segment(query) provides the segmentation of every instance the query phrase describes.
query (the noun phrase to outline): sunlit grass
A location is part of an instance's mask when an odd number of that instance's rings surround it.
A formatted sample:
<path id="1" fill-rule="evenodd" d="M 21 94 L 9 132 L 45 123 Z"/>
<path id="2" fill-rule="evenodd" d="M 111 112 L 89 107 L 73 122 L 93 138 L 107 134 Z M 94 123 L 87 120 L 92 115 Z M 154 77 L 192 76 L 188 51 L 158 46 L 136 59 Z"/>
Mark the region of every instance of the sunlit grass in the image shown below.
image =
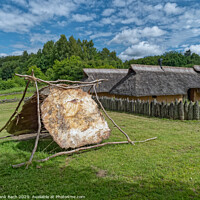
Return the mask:
<path id="1" fill-rule="evenodd" d="M 199 121 L 179 121 L 144 117 L 136 115 L 114 112 L 108 112 L 111 116 L 129 135 L 134 140 L 142 140 L 153 137 L 158 137 L 157 139 L 146 143 L 137 144 L 133 146 L 129 144 L 108 146 L 88 151 L 70 156 L 64 156 L 55 158 L 44 163 L 34 163 L 27 171 L 23 168 L 17 169 L 12 169 L 11 164 L 15 164 L 26 161 L 29 157 L 35 141 L 23 141 L 19 142 L 9 141 L 0 141 L 0 195 L 18 195 L 22 194 L 33 195 L 74 195 L 85 196 L 85 199 L 138 199 L 164 199 L 168 200 L 175 199 L 200 199 L 200 130 Z M 4 124 L 16 106 L 16 103 L 0 105 L 0 127 Z M 58 146 L 54 143 L 44 152 L 41 151 L 52 141 L 45 140 L 39 142 L 39 146 L 34 158 L 35 160 L 48 156 L 50 151 Z M 126 139 L 109 121 L 109 125 L 112 130 L 111 137 L 106 141 L 121 141 Z M 5 135 L 6 131 L 0 134 Z"/>
<path id="2" fill-rule="evenodd" d="M 14 88 L 13 88 L 5 90 L 0 90 L 0 95 L 8 94 L 17 92 L 21 92 L 22 93 L 24 91 L 25 87 L 16 87 Z M 35 88 L 33 87 L 29 87 L 28 90 L 28 92 L 35 92 Z"/>

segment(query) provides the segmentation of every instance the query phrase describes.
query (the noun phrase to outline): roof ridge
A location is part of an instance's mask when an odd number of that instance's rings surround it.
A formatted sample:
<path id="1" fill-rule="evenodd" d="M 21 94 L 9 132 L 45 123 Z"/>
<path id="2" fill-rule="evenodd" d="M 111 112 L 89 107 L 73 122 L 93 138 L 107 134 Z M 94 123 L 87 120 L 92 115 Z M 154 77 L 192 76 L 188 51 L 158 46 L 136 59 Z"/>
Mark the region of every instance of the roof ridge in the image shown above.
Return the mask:
<path id="1" fill-rule="evenodd" d="M 87 75 L 92 74 L 90 73 L 96 74 L 101 73 L 105 74 L 103 73 L 108 74 L 126 74 L 128 73 L 128 69 L 117 69 L 101 68 L 97 69 L 93 68 L 83 68 L 83 72 Z"/>
<path id="2" fill-rule="evenodd" d="M 154 72 L 165 72 L 182 73 L 196 73 L 195 69 L 194 68 L 184 67 L 167 66 L 162 66 L 162 68 L 158 65 L 145 65 L 135 64 L 131 64 L 131 69 L 135 71 L 139 71 Z"/>

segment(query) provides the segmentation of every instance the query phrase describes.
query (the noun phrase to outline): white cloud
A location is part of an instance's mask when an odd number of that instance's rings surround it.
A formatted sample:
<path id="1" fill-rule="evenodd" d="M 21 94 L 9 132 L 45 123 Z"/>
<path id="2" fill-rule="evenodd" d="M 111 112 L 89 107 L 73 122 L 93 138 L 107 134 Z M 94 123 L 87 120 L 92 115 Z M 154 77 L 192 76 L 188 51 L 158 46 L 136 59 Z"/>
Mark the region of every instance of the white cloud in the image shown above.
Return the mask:
<path id="1" fill-rule="evenodd" d="M 142 30 L 139 32 L 141 33 L 143 37 L 158 37 L 164 35 L 166 32 L 158 27 L 156 26 L 152 26 L 154 27 L 146 27 Z"/>
<path id="2" fill-rule="evenodd" d="M 138 43 L 140 44 L 133 45 L 129 47 L 118 56 L 123 60 L 129 60 L 134 58 L 135 59 L 141 58 L 147 56 L 155 55 L 159 55 L 163 53 L 163 51 L 159 46 L 150 44 L 147 42 L 142 41 L 142 42 Z"/>
<path id="3" fill-rule="evenodd" d="M 159 4 L 153 7 L 157 10 L 159 10 L 163 9 L 163 6 L 161 4 Z"/>
<path id="4" fill-rule="evenodd" d="M 29 14 L 27 13 L 23 13 L 18 10 L 10 10 L 10 12 L 2 10 L 0 10 L 0 30 L 2 30 L 6 32 L 26 32 L 30 29 L 29 28 L 34 26 L 37 22 L 37 20 L 41 20 L 39 19 L 35 19 L 38 17 L 33 17 Z"/>
<path id="5" fill-rule="evenodd" d="M 189 47 L 185 48 L 185 51 L 189 50 L 190 48 L 191 52 L 192 52 L 200 55 L 200 44 L 196 45 L 192 45 Z"/>
<path id="6" fill-rule="evenodd" d="M 76 10 L 77 7 L 75 3 L 72 2 L 74 1 L 68 0 L 42 0 L 44 1 L 38 0 L 32 0 L 34 1 L 30 1 L 29 6 L 31 8 L 29 8 L 32 14 L 38 15 L 42 17 L 46 17 L 61 16 L 69 16 L 69 15 L 72 11 Z"/>
<path id="7" fill-rule="evenodd" d="M 57 27 L 57 25 L 61 27 L 63 27 L 67 25 L 67 21 L 66 21 L 62 20 L 64 21 L 58 21 L 56 25 Z"/>
<path id="8" fill-rule="evenodd" d="M 99 33 L 91 35 L 90 38 L 91 39 L 93 39 L 101 37 L 108 37 L 112 35 L 112 33 L 110 32 L 99 32 Z"/>
<path id="9" fill-rule="evenodd" d="M 13 0 L 11 1 L 21 6 L 26 7 L 27 5 L 27 4 L 26 0 Z"/>
<path id="10" fill-rule="evenodd" d="M 170 15 L 171 14 L 179 14 L 183 12 L 185 10 L 183 8 L 179 8 L 176 3 L 167 3 L 166 5 L 165 3 L 164 10 L 165 12 Z"/>
<path id="11" fill-rule="evenodd" d="M 11 46 L 18 49 L 27 49 L 28 47 L 23 44 L 15 44 Z"/>
<path id="12" fill-rule="evenodd" d="M 0 57 L 5 57 L 9 55 L 5 53 L 0 53 Z"/>
<path id="13" fill-rule="evenodd" d="M 116 23 L 115 19 L 112 17 L 107 17 L 109 18 L 104 18 L 101 20 L 101 24 L 106 25 L 110 25 L 108 24 L 112 25 L 115 25 Z"/>
<path id="14" fill-rule="evenodd" d="M 126 44 L 134 44 L 138 42 L 140 38 L 148 38 L 157 37 L 161 36 L 165 34 L 165 31 L 156 26 L 152 26 L 154 27 L 147 27 L 143 29 L 136 28 L 134 29 L 127 29 L 122 31 L 122 32 L 117 34 L 109 43 Z"/>
<path id="15" fill-rule="evenodd" d="M 46 42 L 51 40 L 56 41 L 59 39 L 59 36 L 52 34 L 43 34 L 35 33 L 37 34 L 32 34 L 31 37 L 30 41 L 33 45 L 33 43 L 39 43 L 37 42 L 42 43 L 46 43 Z"/>
<path id="16" fill-rule="evenodd" d="M 76 14 L 72 16 L 72 20 L 73 20 L 77 22 L 81 22 L 92 21 L 95 17 L 95 15 L 89 15 L 91 16 L 88 15 Z"/>
<path id="17" fill-rule="evenodd" d="M 118 7 L 125 7 L 132 3 L 133 2 L 135 1 L 133 0 L 113 0 L 112 5 Z"/>
<path id="18" fill-rule="evenodd" d="M 92 5 L 86 0 L 55 0 L 32 0 L 28 1 L 24 0 L 9 0 L 15 3 L 14 5 L 2 4 L 2 9 L 0 9 L 0 30 L 7 32 L 21 32 L 19 33 L 28 32 L 32 28 L 39 25 L 43 22 L 52 22 L 51 19 L 58 19 L 58 17 L 66 17 L 60 22 L 57 24 L 62 27 L 67 25 L 67 21 L 71 21 L 67 18 L 71 17 L 73 12 L 78 9 L 80 5 L 84 3 L 88 5 Z M 90 14 L 90 16 L 86 15 L 81 15 L 77 14 L 73 16 L 73 20 L 79 22 L 90 21 L 94 19 L 95 15 Z M 15 7 L 16 3 L 17 4 L 25 8 L 20 10 L 20 9 Z"/>
<path id="19" fill-rule="evenodd" d="M 102 14 L 102 16 L 109 16 L 115 12 L 115 10 L 111 8 L 107 8 L 109 9 L 105 9 Z"/>
<path id="20" fill-rule="evenodd" d="M 123 0 L 113 0 L 113 5 L 119 7 L 124 7 L 126 4 L 127 3 Z"/>
<path id="21" fill-rule="evenodd" d="M 129 17 L 129 18 L 121 20 L 121 23 L 124 24 L 130 24 L 135 23 L 137 25 L 142 25 L 143 23 L 144 22 L 136 17 Z"/>

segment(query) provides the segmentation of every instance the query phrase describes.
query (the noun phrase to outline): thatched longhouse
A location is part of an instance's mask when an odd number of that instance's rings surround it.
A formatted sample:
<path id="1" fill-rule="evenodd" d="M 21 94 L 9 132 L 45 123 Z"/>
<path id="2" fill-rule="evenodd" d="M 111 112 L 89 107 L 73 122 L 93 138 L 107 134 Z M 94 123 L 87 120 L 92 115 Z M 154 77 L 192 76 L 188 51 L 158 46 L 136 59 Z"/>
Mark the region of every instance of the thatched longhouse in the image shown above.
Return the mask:
<path id="1" fill-rule="evenodd" d="M 127 75 L 128 71 L 128 69 L 99 69 L 89 68 L 85 68 L 84 70 L 83 68 L 84 74 L 85 76 L 84 81 L 88 82 L 99 79 L 108 79 L 108 81 L 105 81 L 98 85 L 97 89 L 96 87 L 99 96 L 108 96 L 110 97 L 115 95 L 111 95 L 109 92 L 112 88 L 115 85 L 124 77 Z M 91 88 L 87 87 L 89 88 L 84 88 L 84 91 L 87 91 Z M 93 89 L 91 89 L 90 92 L 93 93 Z"/>
<path id="2" fill-rule="evenodd" d="M 138 99 L 145 100 L 153 100 L 170 102 L 175 100 L 175 99 L 179 100 L 188 99 L 192 101 L 200 100 L 200 66 L 195 66 L 192 68 L 175 67 L 163 66 L 158 66 L 142 65 L 134 64 L 128 69 L 84 69 L 85 77 L 86 75 L 85 81 L 90 81 L 103 78 L 110 80 L 101 84 L 100 84 L 97 90 L 100 96 L 104 96 L 120 98 Z M 90 92 L 93 93 L 93 91 Z"/>
<path id="3" fill-rule="evenodd" d="M 170 102 L 176 99 L 180 100 L 187 99 L 193 101 L 200 100 L 200 69 L 197 65 L 192 68 L 174 67 L 163 66 L 163 67 L 158 66 L 136 65 L 135 64 L 130 67 L 128 74 L 110 90 L 110 93 L 116 97 L 126 98 L 133 99 L 150 100 L 155 99 L 158 101 L 163 101 Z"/>

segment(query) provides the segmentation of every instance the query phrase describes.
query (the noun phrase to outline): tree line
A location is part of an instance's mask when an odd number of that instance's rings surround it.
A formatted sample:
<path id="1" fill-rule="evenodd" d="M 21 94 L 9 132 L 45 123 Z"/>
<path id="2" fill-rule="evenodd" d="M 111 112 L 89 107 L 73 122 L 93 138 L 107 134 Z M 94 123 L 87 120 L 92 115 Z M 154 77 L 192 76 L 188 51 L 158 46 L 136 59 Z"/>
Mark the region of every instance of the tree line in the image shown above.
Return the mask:
<path id="1" fill-rule="evenodd" d="M 0 57 L 0 90 L 8 89 L 13 87 L 20 86 L 24 86 L 26 81 L 13 75 L 16 73 L 23 74 L 31 74 L 33 68 L 36 76 L 45 80 L 55 80 L 60 79 L 77 80 L 81 80 L 83 77 L 83 68 L 129 68 L 131 64 L 158 65 L 158 59 L 161 58 L 163 59 L 163 65 L 172 66 L 191 67 L 195 64 L 200 66 L 200 55 L 193 53 L 189 50 L 184 53 L 177 52 L 175 51 L 167 52 L 160 56 L 151 56 L 143 58 L 137 59 L 133 59 L 128 61 L 122 62 L 121 58 L 118 58 L 115 51 L 110 52 L 108 48 L 104 48 L 100 51 L 95 48 L 92 40 L 84 40 L 76 39 L 72 36 L 67 39 L 65 35 L 61 35 L 58 41 L 49 41 L 45 43 L 42 49 L 39 49 L 37 53 L 28 54 L 25 50 L 22 55 L 18 56 L 12 56 Z"/>
<path id="2" fill-rule="evenodd" d="M 123 68 L 123 62 L 116 55 L 115 51 L 110 52 L 107 48 L 103 48 L 100 52 L 95 48 L 92 40 L 89 41 L 85 40 L 76 39 L 72 36 L 67 39 L 65 35 L 61 35 L 59 40 L 55 42 L 53 41 L 49 41 L 45 43 L 42 49 L 39 49 L 37 53 L 28 54 L 25 50 L 22 55 L 18 56 L 9 56 L 0 58 L 0 89 L 6 89 L 17 86 L 24 86 L 25 82 L 14 76 L 15 73 L 26 74 L 30 74 L 32 69 L 34 69 L 35 75 L 40 78 L 47 80 L 65 79 L 74 80 L 79 80 L 83 78 L 83 68 Z"/>
<path id="3" fill-rule="evenodd" d="M 127 67 L 131 65 L 129 64 L 136 64 L 153 65 L 158 65 L 158 59 L 162 58 L 163 59 L 162 64 L 164 66 L 168 66 L 187 67 L 193 67 L 193 65 L 200 65 L 200 57 L 198 54 L 190 52 L 192 51 L 190 50 L 188 50 L 183 53 L 175 51 L 166 52 L 162 55 L 158 56 L 150 56 L 143 58 L 137 59 L 133 59 L 124 62 L 124 66 Z"/>

